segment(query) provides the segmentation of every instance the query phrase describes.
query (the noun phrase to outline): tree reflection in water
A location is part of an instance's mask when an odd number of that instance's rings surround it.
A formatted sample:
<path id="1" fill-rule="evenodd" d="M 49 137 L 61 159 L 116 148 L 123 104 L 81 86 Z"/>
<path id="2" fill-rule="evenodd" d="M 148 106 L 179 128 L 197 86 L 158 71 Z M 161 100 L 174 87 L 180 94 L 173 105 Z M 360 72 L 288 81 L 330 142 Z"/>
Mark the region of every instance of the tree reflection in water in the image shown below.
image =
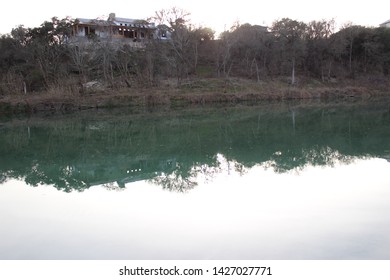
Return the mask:
<path id="1" fill-rule="evenodd" d="M 199 182 L 211 182 L 219 174 L 233 172 L 243 174 L 254 166 L 272 168 L 279 173 L 295 170 L 301 170 L 308 166 L 332 166 L 341 162 L 347 164 L 358 158 L 380 157 L 388 159 L 390 151 L 390 114 L 386 101 L 372 104 L 316 104 L 308 106 L 295 106 L 292 122 L 291 107 L 283 104 L 233 108 L 192 110 L 168 114 L 155 113 L 135 115 L 113 114 L 103 114 L 94 118 L 89 115 L 77 115 L 45 120 L 32 120 L 3 123 L 0 136 L 0 184 L 11 178 L 25 181 L 27 185 L 36 186 L 42 184 L 51 185 L 64 192 L 81 191 L 95 185 L 100 185 L 110 190 L 121 190 L 129 183 L 142 180 L 151 182 L 171 191 L 186 192 L 196 187 Z"/>
<path id="2" fill-rule="evenodd" d="M 309 150 L 304 149 L 300 155 L 293 154 L 295 155 L 288 154 L 287 156 L 283 156 L 283 152 L 279 151 L 273 154 L 269 161 L 265 162 L 261 165 L 266 168 L 271 168 L 277 173 L 282 173 L 295 169 L 296 171 L 300 171 L 309 166 L 323 166 L 334 167 L 337 163 L 349 164 L 353 162 L 358 159 L 369 158 L 369 156 L 355 156 L 343 155 L 338 150 L 334 150 L 330 147 L 319 147 L 319 146 Z"/>
<path id="3" fill-rule="evenodd" d="M 162 188 L 170 191 L 181 192 L 186 192 L 196 187 L 200 182 L 205 183 L 212 182 L 215 177 L 220 174 L 225 172 L 229 175 L 232 171 L 241 175 L 245 174 L 247 171 L 244 165 L 232 160 L 232 161 L 227 160 L 222 154 L 218 154 L 214 157 L 215 161 L 213 165 L 201 164 L 195 164 L 192 166 L 183 168 L 180 164 L 172 173 L 168 174 L 162 174 L 150 180 L 150 182 L 157 185 L 162 186 Z"/>

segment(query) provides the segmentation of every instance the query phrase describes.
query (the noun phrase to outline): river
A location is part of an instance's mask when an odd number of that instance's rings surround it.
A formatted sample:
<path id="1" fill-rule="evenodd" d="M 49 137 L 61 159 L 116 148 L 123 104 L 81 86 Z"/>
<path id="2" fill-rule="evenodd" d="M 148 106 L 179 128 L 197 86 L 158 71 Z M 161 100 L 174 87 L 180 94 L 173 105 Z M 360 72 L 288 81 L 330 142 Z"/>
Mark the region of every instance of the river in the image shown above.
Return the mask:
<path id="1" fill-rule="evenodd" d="M 259 105 L 212 108 L 204 107 L 170 110 L 135 112 L 128 110 L 93 110 L 70 114 L 3 120 L 0 124 L 0 259 L 288 259 L 390 259 L 390 124 L 390 101 L 374 102 L 350 102 L 272 103 Z"/>

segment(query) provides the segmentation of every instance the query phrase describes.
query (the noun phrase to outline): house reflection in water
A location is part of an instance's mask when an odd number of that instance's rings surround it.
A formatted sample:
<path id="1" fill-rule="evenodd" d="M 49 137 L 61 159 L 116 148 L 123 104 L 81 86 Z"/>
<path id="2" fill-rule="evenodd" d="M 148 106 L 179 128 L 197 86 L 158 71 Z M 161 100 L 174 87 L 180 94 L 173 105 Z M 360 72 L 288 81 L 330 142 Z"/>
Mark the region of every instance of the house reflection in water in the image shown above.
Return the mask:
<path id="1" fill-rule="evenodd" d="M 85 164 L 80 163 L 71 167 L 72 171 L 71 172 L 79 178 L 82 178 L 83 182 L 87 185 L 87 188 L 98 185 L 109 185 L 116 182 L 119 188 L 125 188 L 125 184 L 143 180 L 150 180 L 163 174 L 172 173 L 176 167 L 176 162 L 175 158 L 169 159 L 155 159 L 147 157 L 139 157 L 135 159 L 118 157 L 114 159 L 113 158 L 109 159 L 109 162 L 105 164 L 95 164 L 90 162 Z"/>

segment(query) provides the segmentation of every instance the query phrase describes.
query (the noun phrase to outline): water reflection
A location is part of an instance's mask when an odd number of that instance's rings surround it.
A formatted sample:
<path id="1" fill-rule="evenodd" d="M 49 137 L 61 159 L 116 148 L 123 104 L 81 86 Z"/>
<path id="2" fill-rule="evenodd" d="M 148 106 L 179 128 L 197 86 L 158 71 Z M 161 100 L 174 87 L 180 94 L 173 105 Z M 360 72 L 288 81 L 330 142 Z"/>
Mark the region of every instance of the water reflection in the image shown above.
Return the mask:
<path id="1" fill-rule="evenodd" d="M 390 259 L 390 203 L 390 113 L 385 103 L 361 105 L 357 104 L 276 105 L 212 110 L 200 109 L 192 111 L 130 115 L 119 112 L 104 114 L 100 111 L 65 117 L 54 117 L 45 121 L 37 119 L 17 120 L 0 125 L 0 218 L 1 224 L 0 259 Z"/>
<path id="2" fill-rule="evenodd" d="M 221 154 L 217 154 L 215 157 L 215 162 L 211 165 L 203 164 L 199 164 L 195 163 L 189 170 L 185 170 L 183 174 L 181 167 L 179 165 L 172 173 L 168 174 L 162 174 L 151 179 L 150 182 L 154 184 L 162 186 L 162 188 L 167 190 L 181 192 L 185 192 L 192 189 L 197 186 L 200 182 L 205 183 L 212 182 L 215 177 L 223 173 L 231 174 L 233 172 L 238 173 L 242 175 L 246 172 L 246 168 L 241 164 L 235 161 L 229 161 Z"/>
<path id="3" fill-rule="evenodd" d="M 337 105 L 324 104 L 305 106 L 296 105 L 292 111 L 291 105 L 266 105 L 258 107 L 207 109 L 182 112 L 129 115 L 117 113 L 109 115 L 94 112 L 62 118 L 56 117 L 48 121 L 38 120 L 15 121 L 2 124 L 0 138 L 0 184 L 12 178 L 23 180 L 30 186 L 46 184 L 67 192 L 74 190 L 82 191 L 95 185 L 102 185 L 111 190 L 122 190 L 128 183 L 147 180 L 168 190 L 180 192 L 188 191 L 196 187 L 200 179 L 204 181 L 212 180 L 215 175 L 225 170 L 232 170 L 242 173 L 254 166 L 260 165 L 280 173 L 302 169 L 309 166 L 331 166 L 341 162 L 347 164 L 356 159 L 375 157 L 390 158 L 390 114 L 388 105 L 382 103 Z"/>

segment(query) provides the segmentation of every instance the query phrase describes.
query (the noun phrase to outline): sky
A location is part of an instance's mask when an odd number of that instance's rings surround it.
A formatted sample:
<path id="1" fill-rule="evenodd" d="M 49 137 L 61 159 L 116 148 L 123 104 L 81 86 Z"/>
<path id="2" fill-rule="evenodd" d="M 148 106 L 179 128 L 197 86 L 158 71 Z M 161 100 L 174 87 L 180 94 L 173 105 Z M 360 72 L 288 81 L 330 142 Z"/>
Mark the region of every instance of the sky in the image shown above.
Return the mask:
<path id="1" fill-rule="evenodd" d="M 389 259 L 390 241 L 390 206 L 388 202 L 390 177 L 388 172 L 390 164 L 386 159 L 355 159 L 349 164 L 335 162 L 334 166 L 307 166 L 303 169 L 284 173 L 276 173 L 273 169 L 258 165 L 245 169 L 243 174 L 231 168 L 237 162 L 228 160 L 221 154 L 217 154 L 219 167 L 206 167 L 190 180 L 200 183 L 194 189 L 184 193 L 168 191 L 150 181 L 139 181 L 126 184 L 126 188 L 121 191 L 109 191 L 101 186 L 92 187 L 82 192 L 62 192 L 49 185 L 31 187 L 21 180 L 9 180 L 0 186 L 0 218 L 1 224 L 0 259 L 49 259 L 70 260 L 74 259 L 131 260 L 225 260 L 290 260 L 361 259 L 370 260 Z M 212 176 L 204 176 L 211 171 Z"/>
<path id="2" fill-rule="evenodd" d="M 9 33 L 15 26 L 22 25 L 29 27 L 36 27 L 55 16 L 62 18 L 69 16 L 73 17 L 90 18 L 104 17 L 113 12 L 119 17 L 145 19 L 153 15 L 155 11 L 177 7 L 185 10 L 191 13 L 190 20 L 197 26 L 211 27 L 218 33 L 228 30 L 236 22 L 271 26 L 274 21 L 285 17 L 306 22 L 313 20 L 334 19 L 339 27 L 348 22 L 359 25 L 376 27 L 381 23 L 390 19 L 390 3 L 382 0 L 360 1 L 362 0 L 350 1 L 333 0 L 319 1 L 298 0 L 260 1 L 242 0 L 238 1 L 174 0 L 122 1 L 113 0 L 109 1 L 90 1 L 70 0 L 64 1 L 28 0 L 2 2 L 0 21 L 0 34 Z"/>

